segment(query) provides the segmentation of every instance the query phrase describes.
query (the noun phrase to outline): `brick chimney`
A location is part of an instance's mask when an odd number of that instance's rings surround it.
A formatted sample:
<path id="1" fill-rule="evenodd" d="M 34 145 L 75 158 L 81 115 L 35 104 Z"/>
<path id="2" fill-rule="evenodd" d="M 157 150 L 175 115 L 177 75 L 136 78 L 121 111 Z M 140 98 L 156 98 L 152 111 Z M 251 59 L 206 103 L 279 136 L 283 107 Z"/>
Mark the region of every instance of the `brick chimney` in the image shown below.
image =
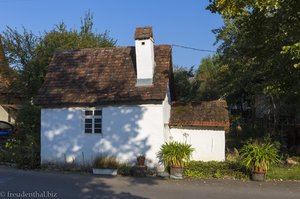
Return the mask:
<path id="1" fill-rule="evenodd" d="M 135 44 L 137 71 L 137 81 L 136 86 L 151 86 L 153 83 L 153 79 L 155 63 L 154 58 L 154 41 L 153 36 L 152 27 L 146 26 L 148 27 L 140 27 L 136 28 L 135 35 Z"/>

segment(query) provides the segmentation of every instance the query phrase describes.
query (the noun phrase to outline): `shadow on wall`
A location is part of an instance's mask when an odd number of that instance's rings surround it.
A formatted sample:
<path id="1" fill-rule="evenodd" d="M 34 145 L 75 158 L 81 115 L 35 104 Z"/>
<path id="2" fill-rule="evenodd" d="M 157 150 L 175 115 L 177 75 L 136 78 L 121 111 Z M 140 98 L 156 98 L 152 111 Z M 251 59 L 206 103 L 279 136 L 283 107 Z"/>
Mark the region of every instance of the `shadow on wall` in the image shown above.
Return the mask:
<path id="1" fill-rule="evenodd" d="M 97 156 L 103 156 L 107 155 L 112 156 L 116 156 L 120 161 L 127 162 L 132 162 L 139 154 L 146 154 L 151 148 L 149 141 L 149 129 L 146 129 L 142 122 L 144 118 L 145 107 L 133 106 L 123 106 L 115 107 L 114 106 L 102 108 L 103 115 L 102 124 L 102 134 L 88 134 L 84 133 L 84 124 L 83 119 L 84 109 L 75 108 L 46 110 L 43 114 L 42 123 L 42 161 L 47 160 L 57 162 L 72 162 L 82 164 L 89 163 Z"/>
<path id="2" fill-rule="evenodd" d="M 120 160 L 125 161 L 131 161 L 135 160 L 138 155 L 145 154 L 150 150 L 149 135 L 151 133 L 146 133 L 150 129 L 145 129 L 143 121 L 146 110 L 147 112 L 146 107 L 130 106 L 122 106 L 118 107 L 110 107 L 104 108 L 103 113 L 103 137 L 94 145 L 93 150 L 96 154 L 105 155 L 110 155 L 117 156 Z"/>

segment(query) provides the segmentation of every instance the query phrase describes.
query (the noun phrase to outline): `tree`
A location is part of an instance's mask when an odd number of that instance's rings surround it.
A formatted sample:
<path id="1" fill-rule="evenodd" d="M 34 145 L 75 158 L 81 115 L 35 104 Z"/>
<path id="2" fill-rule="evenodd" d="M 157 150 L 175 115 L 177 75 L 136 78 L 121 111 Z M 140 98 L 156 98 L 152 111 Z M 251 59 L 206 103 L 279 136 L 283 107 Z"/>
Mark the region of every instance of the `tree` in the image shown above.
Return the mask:
<path id="1" fill-rule="evenodd" d="M 300 28 L 300 22 L 297 10 L 297 1 L 288 0 L 250 1 L 217 1 L 212 1 L 208 9 L 222 14 L 225 23 L 223 27 L 214 31 L 217 35 L 217 40 L 222 42 L 219 51 L 222 57 L 222 63 L 229 66 L 227 74 L 233 80 L 228 83 L 227 95 L 244 92 L 247 96 L 264 94 L 282 100 L 289 100 L 292 98 L 299 98 L 299 71 L 294 68 L 300 60 L 297 57 L 299 52 L 296 50 L 300 36 L 299 32 Z"/>
<path id="2" fill-rule="evenodd" d="M 247 101 L 255 114 L 256 103 L 258 98 L 263 97 L 266 104 L 272 105 L 269 116 L 273 119 L 274 123 L 273 130 L 278 130 L 277 125 L 280 108 L 290 109 L 290 116 L 295 118 L 296 113 L 299 112 L 300 90 L 300 81 L 299 58 L 300 25 L 299 2 L 294 0 L 211 0 L 208 9 L 215 13 L 221 14 L 224 20 L 224 26 L 213 31 L 216 35 L 217 41 L 221 43 L 218 51 L 223 69 L 218 84 L 221 92 L 226 98 L 230 104 L 241 104 Z"/>
<path id="3" fill-rule="evenodd" d="M 182 67 L 178 67 L 178 66 L 174 68 L 174 83 L 176 100 L 179 101 L 185 102 L 196 101 L 197 99 L 197 90 L 199 86 L 199 81 L 197 81 L 194 77 L 193 67 L 189 69 Z"/>
<path id="4" fill-rule="evenodd" d="M 251 14 L 254 8 L 259 10 L 261 12 L 265 12 L 263 13 L 269 14 L 281 8 L 281 5 L 284 0 L 209 0 L 210 4 L 209 3 L 208 9 L 214 13 L 218 13 L 222 15 L 223 17 L 228 18 L 233 18 L 238 16 Z"/>
<path id="5" fill-rule="evenodd" d="M 179 101 L 189 102 L 194 101 L 203 101 L 216 100 L 222 97 L 219 89 L 218 80 L 222 70 L 222 66 L 220 65 L 220 61 L 219 56 L 216 55 L 212 56 L 208 56 L 202 59 L 200 65 L 194 72 L 193 67 L 189 69 L 182 67 L 175 67 L 174 72 L 175 95 L 178 102 Z"/>
<path id="6" fill-rule="evenodd" d="M 219 91 L 220 88 L 218 88 L 219 86 L 217 82 L 221 73 L 222 66 L 220 64 L 220 59 L 218 55 L 213 55 L 212 57 L 210 56 L 205 57 L 202 59 L 198 69 L 195 72 L 195 77 L 199 82 L 199 86 L 197 90 L 198 95 L 198 99 L 202 101 L 216 100 L 222 97 L 220 92 Z"/>

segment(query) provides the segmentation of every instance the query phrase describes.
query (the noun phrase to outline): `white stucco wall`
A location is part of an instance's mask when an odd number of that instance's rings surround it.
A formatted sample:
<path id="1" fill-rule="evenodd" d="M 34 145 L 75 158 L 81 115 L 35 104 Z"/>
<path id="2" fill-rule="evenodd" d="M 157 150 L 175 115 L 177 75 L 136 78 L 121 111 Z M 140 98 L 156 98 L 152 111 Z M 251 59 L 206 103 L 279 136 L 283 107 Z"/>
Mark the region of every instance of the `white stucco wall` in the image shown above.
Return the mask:
<path id="1" fill-rule="evenodd" d="M 170 128 L 170 140 L 191 144 L 195 150 L 193 153 L 192 160 L 213 161 L 211 160 L 218 161 L 225 161 L 225 130 L 216 130 L 193 128 Z"/>
<path id="2" fill-rule="evenodd" d="M 162 104 L 163 108 L 163 120 L 164 124 L 169 124 L 171 109 L 171 99 L 170 94 L 169 87 L 168 85 L 167 90 L 166 96 Z"/>
<path id="3" fill-rule="evenodd" d="M 153 165 L 158 162 L 156 154 L 160 147 L 164 143 L 163 132 L 164 128 L 163 121 L 162 105 L 142 105 L 138 106 L 117 106 L 104 107 L 102 113 L 102 135 L 96 134 L 85 134 L 83 131 L 83 122 L 82 118 L 83 108 L 41 109 L 41 159 L 42 163 L 50 161 L 55 162 L 74 161 L 82 164 L 84 155 L 85 162 L 90 161 L 97 155 L 110 155 L 117 156 L 118 160 L 126 162 L 135 161 L 137 155 L 145 154 L 149 165 Z"/>
<path id="4" fill-rule="evenodd" d="M 163 116 L 164 132 L 164 141 L 168 141 L 169 133 L 169 123 L 171 111 L 171 98 L 169 89 L 169 85 L 167 88 L 167 91 L 166 96 L 162 104 L 163 108 Z"/>

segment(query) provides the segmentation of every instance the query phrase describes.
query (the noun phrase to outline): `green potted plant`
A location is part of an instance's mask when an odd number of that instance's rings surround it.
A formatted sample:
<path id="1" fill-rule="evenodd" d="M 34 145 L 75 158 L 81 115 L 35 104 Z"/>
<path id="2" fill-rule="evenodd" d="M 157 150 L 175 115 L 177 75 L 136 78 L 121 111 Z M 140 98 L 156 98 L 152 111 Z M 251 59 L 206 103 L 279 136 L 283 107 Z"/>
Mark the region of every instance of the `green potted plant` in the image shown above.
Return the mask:
<path id="1" fill-rule="evenodd" d="M 108 157 L 98 156 L 100 157 L 96 157 L 93 162 L 93 174 L 108 175 L 113 175 L 113 176 L 117 175 L 117 170 L 119 166 L 119 162 L 117 161 L 115 157 Z"/>
<path id="2" fill-rule="evenodd" d="M 260 142 L 256 141 L 253 142 L 249 141 L 242 148 L 240 152 L 242 162 L 251 172 L 251 179 L 255 181 L 264 181 L 265 179 L 266 174 L 271 164 L 274 164 L 279 162 L 279 158 L 278 153 L 279 151 L 275 144 L 274 144 L 269 141 Z"/>
<path id="3" fill-rule="evenodd" d="M 157 154 L 158 158 L 163 162 L 166 167 L 170 167 L 170 178 L 175 179 L 183 179 L 183 168 L 189 161 L 192 154 L 194 150 L 191 146 L 192 145 L 171 141 L 173 142 L 166 143 L 162 145 L 160 150 Z"/>
<path id="4" fill-rule="evenodd" d="M 145 156 L 144 155 L 140 155 L 138 156 L 137 157 L 137 165 L 140 166 L 145 166 Z"/>

